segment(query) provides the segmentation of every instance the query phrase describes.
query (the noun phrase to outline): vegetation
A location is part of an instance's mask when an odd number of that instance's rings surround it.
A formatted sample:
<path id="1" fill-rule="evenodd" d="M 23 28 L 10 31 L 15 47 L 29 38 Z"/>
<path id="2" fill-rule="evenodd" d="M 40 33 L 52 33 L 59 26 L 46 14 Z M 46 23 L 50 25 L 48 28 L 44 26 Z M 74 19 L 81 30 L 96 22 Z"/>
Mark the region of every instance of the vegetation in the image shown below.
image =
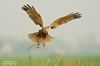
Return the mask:
<path id="1" fill-rule="evenodd" d="M 61 57 L 63 56 L 60 57 L 60 55 L 55 56 L 57 57 L 53 56 L 49 57 L 51 56 L 48 57 L 44 56 L 36 56 L 38 57 L 34 56 L 30 56 L 29 58 L 27 57 L 22 56 L 10 57 L 9 58 L 5 57 L 4 57 L 0 59 L 0 63 L 1 65 L 0 66 L 100 66 L 100 57 L 98 56 L 89 56 L 85 57 L 81 56 L 65 56 Z M 9 64 L 7 65 L 2 63 L 5 63 L 5 61 L 15 61 L 13 62 L 17 64 Z"/>

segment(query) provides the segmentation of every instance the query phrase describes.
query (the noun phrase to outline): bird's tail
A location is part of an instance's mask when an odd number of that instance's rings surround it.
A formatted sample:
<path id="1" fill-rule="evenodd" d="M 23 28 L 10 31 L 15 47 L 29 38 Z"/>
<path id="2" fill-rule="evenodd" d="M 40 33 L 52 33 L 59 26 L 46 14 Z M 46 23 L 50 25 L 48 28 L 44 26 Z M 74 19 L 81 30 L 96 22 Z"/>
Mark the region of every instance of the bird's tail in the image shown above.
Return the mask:
<path id="1" fill-rule="evenodd" d="M 44 31 L 40 30 L 39 31 L 34 33 L 28 34 L 28 38 L 33 42 L 39 45 L 42 44 L 43 44 L 44 48 L 45 47 L 45 43 L 48 42 L 52 41 L 52 39 L 55 39 L 48 34 L 42 32 Z"/>

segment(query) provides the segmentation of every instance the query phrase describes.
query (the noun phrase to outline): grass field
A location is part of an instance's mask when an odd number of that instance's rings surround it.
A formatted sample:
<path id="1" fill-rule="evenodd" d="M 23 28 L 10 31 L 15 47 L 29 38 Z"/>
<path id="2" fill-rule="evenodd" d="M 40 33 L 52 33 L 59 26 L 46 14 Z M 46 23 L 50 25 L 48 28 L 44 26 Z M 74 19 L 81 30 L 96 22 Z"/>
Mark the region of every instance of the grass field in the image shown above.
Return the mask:
<path id="1" fill-rule="evenodd" d="M 28 57 L 22 56 L 18 56 L 6 57 L 6 56 L 1 58 L 0 56 L 0 63 L 1 65 L 0 66 L 100 66 L 100 56 L 62 56 L 56 55 L 58 56 L 34 56 L 30 57 L 26 56 Z"/>

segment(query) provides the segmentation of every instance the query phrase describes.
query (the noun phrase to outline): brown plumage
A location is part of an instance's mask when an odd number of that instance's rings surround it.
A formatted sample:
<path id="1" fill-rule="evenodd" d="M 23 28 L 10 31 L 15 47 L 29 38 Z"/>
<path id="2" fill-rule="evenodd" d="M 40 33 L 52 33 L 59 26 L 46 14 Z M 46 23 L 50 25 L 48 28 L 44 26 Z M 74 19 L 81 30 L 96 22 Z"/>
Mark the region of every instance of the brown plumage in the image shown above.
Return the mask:
<path id="1" fill-rule="evenodd" d="M 29 39 L 35 43 L 39 44 L 37 45 L 43 44 L 45 47 L 45 43 L 48 42 L 52 41 L 52 39 L 55 39 L 49 35 L 49 31 L 50 27 L 52 29 L 58 28 L 57 27 L 70 21 L 74 19 L 80 18 L 81 16 L 82 15 L 77 12 L 78 13 L 72 13 L 66 16 L 60 18 L 54 21 L 50 26 L 46 27 L 43 25 L 43 22 L 41 17 L 37 12 L 33 6 L 32 7 L 27 4 L 28 5 L 23 5 L 25 6 L 21 8 L 26 12 L 36 25 L 39 25 L 43 28 L 37 32 L 29 34 L 28 35 Z"/>
<path id="2" fill-rule="evenodd" d="M 45 43 L 48 42 L 52 41 L 52 39 L 55 39 L 48 34 L 43 32 L 42 28 L 41 30 L 38 30 L 40 31 L 35 33 L 29 34 L 28 35 L 29 39 L 35 43 L 39 44 L 37 45 L 43 44 L 44 47 L 45 45 Z"/>
<path id="3" fill-rule="evenodd" d="M 41 17 L 37 12 L 33 6 L 31 8 L 27 3 L 27 7 L 25 4 L 24 7 L 21 8 L 26 11 L 26 12 L 36 25 L 41 25 L 39 26 L 43 27 L 43 22 Z"/>
<path id="4" fill-rule="evenodd" d="M 81 14 L 75 13 L 74 14 L 72 13 L 68 15 L 60 18 L 54 21 L 50 26 L 51 29 L 54 29 L 61 25 L 66 23 L 74 19 L 80 18 L 81 16 Z"/>

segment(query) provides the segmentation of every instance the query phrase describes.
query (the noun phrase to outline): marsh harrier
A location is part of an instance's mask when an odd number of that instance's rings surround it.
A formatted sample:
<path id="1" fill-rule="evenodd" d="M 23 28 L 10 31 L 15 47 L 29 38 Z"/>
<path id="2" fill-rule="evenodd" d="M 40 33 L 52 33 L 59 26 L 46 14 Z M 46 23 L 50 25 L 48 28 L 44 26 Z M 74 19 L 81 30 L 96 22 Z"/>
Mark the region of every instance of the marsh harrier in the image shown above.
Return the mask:
<path id="1" fill-rule="evenodd" d="M 34 7 L 27 4 L 28 5 L 24 5 L 22 8 L 29 16 L 35 24 L 40 26 L 41 27 L 43 28 L 37 32 L 29 34 L 28 35 L 29 39 L 33 42 L 39 45 L 42 44 L 43 44 L 44 48 L 45 47 L 45 43 L 48 42 L 52 41 L 52 39 L 55 39 L 49 35 L 49 29 L 54 29 L 61 25 L 66 23 L 70 21 L 81 17 L 81 13 L 80 15 L 79 12 L 75 13 L 70 13 L 72 14 L 67 15 L 56 20 L 49 26 L 47 26 L 47 27 L 43 25 L 43 22 L 41 17 L 37 11 L 36 11 Z"/>

